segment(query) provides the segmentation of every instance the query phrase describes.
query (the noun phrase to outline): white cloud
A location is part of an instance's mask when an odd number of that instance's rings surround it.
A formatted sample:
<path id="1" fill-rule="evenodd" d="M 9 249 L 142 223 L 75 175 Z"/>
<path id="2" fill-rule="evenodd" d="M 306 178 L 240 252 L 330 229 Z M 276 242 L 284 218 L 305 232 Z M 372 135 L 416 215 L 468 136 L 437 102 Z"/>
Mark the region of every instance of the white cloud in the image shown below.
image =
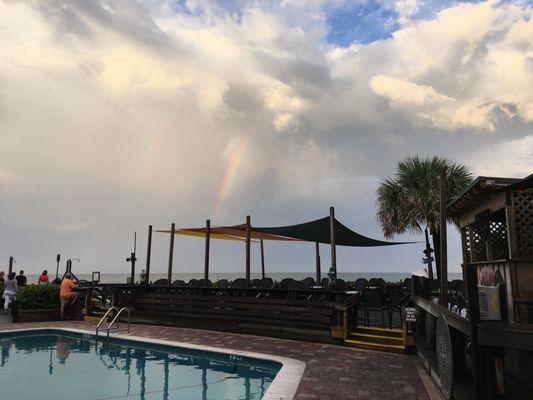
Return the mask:
<path id="1" fill-rule="evenodd" d="M 215 12 L 216 4 L 196 0 L 193 13 L 177 13 L 164 2 L 141 3 L 122 0 L 105 7 L 98 2 L 0 2 L 0 213 L 9 216 L 10 226 L 64 227 L 95 235 L 88 242 L 70 244 L 83 260 L 93 257 L 86 247 L 100 245 L 102 254 L 121 261 L 123 249 L 130 244 L 126 233 L 146 224 L 167 224 L 170 218 L 184 225 L 195 225 L 218 210 L 217 218 L 230 223 L 246 211 L 269 217 L 278 213 L 294 220 L 318 213 L 336 201 L 339 208 L 357 210 L 364 205 L 360 222 L 375 227 L 372 193 L 358 187 L 356 178 L 341 182 L 336 190 L 320 182 L 339 182 L 339 176 L 387 176 L 399 158 L 412 153 L 439 153 L 467 161 L 474 148 L 484 151 L 471 165 L 476 169 L 497 142 L 517 143 L 525 149 L 524 138 L 533 120 L 533 22 L 531 7 L 518 2 L 462 4 L 444 10 L 430 21 L 410 20 L 389 39 L 343 48 L 325 42 L 326 27 L 322 1 L 237 3 L 229 13 Z M 219 191 L 234 143 L 244 143 L 238 173 L 221 201 Z M 395 7 L 407 19 L 417 13 L 418 1 L 398 1 Z M 458 131 L 460 135 L 442 135 L 443 131 Z M 9 238 L 0 245 L 7 251 Z M 522 156 L 524 167 L 528 154 Z"/>

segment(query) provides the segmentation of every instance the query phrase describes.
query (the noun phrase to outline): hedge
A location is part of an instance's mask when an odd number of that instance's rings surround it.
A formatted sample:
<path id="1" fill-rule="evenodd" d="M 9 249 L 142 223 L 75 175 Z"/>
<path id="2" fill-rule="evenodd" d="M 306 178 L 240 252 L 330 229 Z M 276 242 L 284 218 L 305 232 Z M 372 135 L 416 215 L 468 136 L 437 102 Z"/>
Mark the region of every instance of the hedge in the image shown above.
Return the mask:
<path id="1" fill-rule="evenodd" d="M 60 305 L 60 286 L 53 284 L 40 284 L 42 285 L 32 284 L 20 288 L 17 297 L 21 309 L 29 310 L 42 309 L 57 309 Z"/>

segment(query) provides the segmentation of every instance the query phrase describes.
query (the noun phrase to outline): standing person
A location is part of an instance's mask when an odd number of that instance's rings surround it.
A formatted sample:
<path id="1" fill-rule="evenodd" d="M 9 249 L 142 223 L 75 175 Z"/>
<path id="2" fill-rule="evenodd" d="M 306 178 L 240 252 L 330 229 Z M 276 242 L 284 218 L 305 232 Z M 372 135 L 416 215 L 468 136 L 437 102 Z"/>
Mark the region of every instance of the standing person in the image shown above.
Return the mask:
<path id="1" fill-rule="evenodd" d="M 72 273 L 66 273 L 65 277 L 61 283 L 60 296 L 61 306 L 60 311 L 61 319 L 64 319 L 64 309 L 68 301 L 72 304 L 78 299 L 79 293 L 73 292 L 73 288 L 77 286 L 72 279 Z"/>
<path id="2" fill-rule="evenodd" d="M 47 270 L 43 270 L 42 274 L 39 276 L 38 280 L 38 284 L 45 284 L 49 283 L 49 278 L 47 272 Z"/>
<path id="3" fill-rule="evenodd" d="M 24 271 L 22 270 L 20 270 L 19 275 L 15 278 L 19 287 L 21 286 L 25 286 L 27 283 L 27 278 L 24 274 Z"/>
<path id="4" fill-rule="evenodd" d="M 0 271 L 0 283 L 4 283 L 5 281 L 5 273 L 4 271 Z"/>
<path id="5" fill-rule="evenodd" d="M 4 314 L 7 314 L 9 306 L 12 302 L 18 290 L 18 284 L 15 278 L 15 273 L 13 272 L 8 275 L 8 279 L 5 281 L 4 288 L 3 299 L 4 297 Z"/>

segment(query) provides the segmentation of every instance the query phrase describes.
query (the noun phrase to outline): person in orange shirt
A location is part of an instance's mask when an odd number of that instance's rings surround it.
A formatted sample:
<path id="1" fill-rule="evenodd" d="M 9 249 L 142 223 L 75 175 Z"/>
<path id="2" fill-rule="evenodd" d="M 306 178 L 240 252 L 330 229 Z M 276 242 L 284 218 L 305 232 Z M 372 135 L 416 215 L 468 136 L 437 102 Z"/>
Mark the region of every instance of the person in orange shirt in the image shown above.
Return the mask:
<path id="1" fill-rule="evenodd" d="M 77 286 L 72 279 L 72 275 L 68 272 L 61 283 L 60 296 L 61 306 L 60 311 L 61 319 L 64 319 L 64 309 L 68 301 L 72 304 L 78 299 L 79 293 L 73 292 L 73 288 Z"/>

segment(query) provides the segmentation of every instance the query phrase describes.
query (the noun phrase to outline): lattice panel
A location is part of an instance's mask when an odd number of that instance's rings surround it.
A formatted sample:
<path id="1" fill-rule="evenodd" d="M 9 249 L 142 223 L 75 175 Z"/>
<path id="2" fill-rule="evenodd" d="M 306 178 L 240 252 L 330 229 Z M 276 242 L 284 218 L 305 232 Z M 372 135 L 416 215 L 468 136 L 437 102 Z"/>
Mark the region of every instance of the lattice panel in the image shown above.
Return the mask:
<path id="1" fill-rule="evenodd" d="M 492 254 L 492 259 L 495 260 L 508 259 L 509 255 L 509 249 L 505 211 L 503 210 L 490 215 L 489 220 L 489 234 L 490 246 Z"/>
<path id="2" fill-rule="evenodd" d="M 466 251 L 466 260 L 463 260 L 467 263 L 471 262 L 471 258 L 470 254 L 471 249 L 470 236 L 470 228 L 471 227 L 468 226 L 464 227 L 464 244 Z"/>
<path id="3" fill-rule="evenodd" d="M 517 247 L 519 255 L 525 257 L 533 257 L 533 193 L 529 192 L 517 192 L 513 194 L 513 204 L 517 235 Z"/>
<path id="4" fill-rule="evenodd" d="M 483 261 L 487 260 L 486 240 L 488 232 L 488 219 L 484 216 L 479 216 L 481 217 L 476 217 L 476 221 L 469 226 L 472 231 L 472 243 L 470 243 L 472 250 L 472 261 Z"/>

